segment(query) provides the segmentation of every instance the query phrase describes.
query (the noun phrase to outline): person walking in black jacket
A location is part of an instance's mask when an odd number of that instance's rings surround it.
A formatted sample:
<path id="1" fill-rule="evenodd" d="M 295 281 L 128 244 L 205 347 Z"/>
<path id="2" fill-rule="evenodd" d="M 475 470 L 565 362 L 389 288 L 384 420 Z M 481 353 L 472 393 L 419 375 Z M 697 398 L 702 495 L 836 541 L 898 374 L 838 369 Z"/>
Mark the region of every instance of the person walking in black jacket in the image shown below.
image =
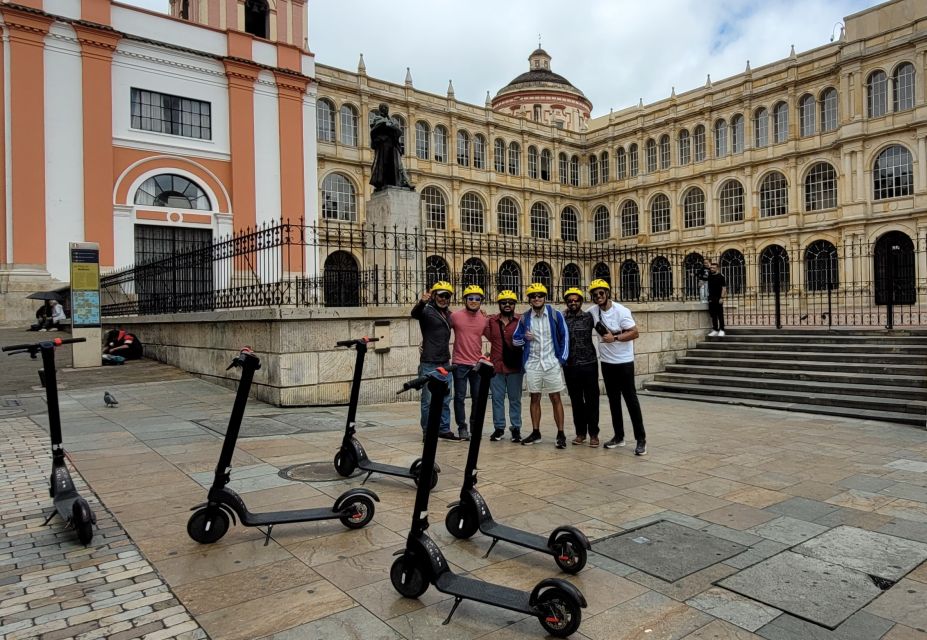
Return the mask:
<path id="1" fill-rule="evenodd" d="M 707 284 L 708 292 L 708 309 L 712 323 L 712 331 L 707 335 L 721 337 L 725 337 L 725 330 L 723 301 L 727 292 L 726 281 L 724 275 L 720 273 L 718 262 L 712 262 L 710 266 L 710 273 Z"/>
<path id="2" fill-rule="evenodd" d="M 444 281 L 439 281 L 433 285 L 430 291 L 423 292 L 419 301 L 412 309 L 411 316 L 418 320 L 422 337 L 420 363 L 418 370 L 418 376 L 428 375 L 440 367 L 448 367 L 450 363 L 450 344 L 451 329 L 449 305 L 453 290 L 452 284 Z M 450 393 L 444 398 L 439 437 L 448 440 L 457 440 L 461 439 L 450 429 Z M 431 394 L 426 384 L 421 393 L 421 403 L 420 424 L 424 434 L 427 424 L 427 420 L 431 398 Z"/>

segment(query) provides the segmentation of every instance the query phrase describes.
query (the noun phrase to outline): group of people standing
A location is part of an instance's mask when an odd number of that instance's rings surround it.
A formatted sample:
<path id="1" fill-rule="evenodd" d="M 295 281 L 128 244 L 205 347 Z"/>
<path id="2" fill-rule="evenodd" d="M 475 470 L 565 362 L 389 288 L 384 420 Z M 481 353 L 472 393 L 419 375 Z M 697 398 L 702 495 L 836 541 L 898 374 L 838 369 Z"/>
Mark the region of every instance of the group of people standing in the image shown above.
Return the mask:
<path id="1" fill-rule="evenodd" d="M 489 439 L 495 442 L 504 438 L 506 426 L 505 404 L 508 400 L 508 423 L 512 442 L 530 445 L 541 442 L 542 395 L 548 395 L 557 432 L 555 443 L 560 450 L 567 447 L 561 394 L 565 388 L 570 398 L 575 434 L 571 444 L 599 447 L 599 365 L 612 416 L 613 437 L 604 443 L 605 449 L 626 446 L 621 402 L 623 397 L 632 423 L 636 455 L 647 455 L 646 434 L 635 386 L 633 341 L 640 335 L 629 309 L 611 299 L 610 284 L 598 278 L 588 288 L 593 305 L 583 311 L 584 291 L 572 287 L 563 294 L 564 312 L 554 308 L 548 301 L 548 289 L 541 283 L 530 284 L 526 290 L 529 308 L 521 314 L 516 313 L 517 294 L 507 289 L 496 294 L 499 313 L 490 315 L 481 308 L 486 295 L 481 287 L 469 284 L 463 292 L 464 307 L 451 313 L 450 304 L 454 292 L 451 284 L 440 280 L 424 293 L 410 314 L 419 321 L 422 335 L 419 375 L 425 375 L 440 367 L 453 364 L 455 434 L 450 425 L 450 396 L 444 402 L 439 437 L 450 441 L 469 440 L 470 432 L 466 414 L 466 396 L 475 396 L 478 376 L 474 370 L 480 359 L 488 355 L 496 373 L 491 382 L 494 430 Z M 526 387 L 530 398 L 531 433 L 522 437 L 522 389 Z M 425 389 L 421 399 L 421 426 L 424 431 L 431 396 Z M 453 354 L 450 347 L 451 331 L 454 335 Z M 594 346 L 594 336 L 598 337 L 599 349 Z"/>

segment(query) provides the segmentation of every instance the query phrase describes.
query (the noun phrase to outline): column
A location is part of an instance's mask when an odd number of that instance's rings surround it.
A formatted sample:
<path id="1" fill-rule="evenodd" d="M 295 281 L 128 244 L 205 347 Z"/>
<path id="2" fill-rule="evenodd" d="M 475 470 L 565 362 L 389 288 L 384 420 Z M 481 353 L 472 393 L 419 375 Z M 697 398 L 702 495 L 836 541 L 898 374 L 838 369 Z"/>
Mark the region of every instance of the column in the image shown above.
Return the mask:
<path id="1" fill-rule="evenodd" d="M 229 109 L 230 141 L 232 172 L 232 210 L 234 214 L 234 226 L 236 231 L 256 226 L 255 174 L 254 133 L 254 85 L 260 69 L 242 61 L 225 59 L 225 66 L 229 90 Z"/>
<path id="2" fill-rule="evenodd" d="M 304 221 L 305 213 L 305 199 L 304 170 L 303 96 L 309 84 L 309 79 L 299 75 L 275 71 L 274 74 L 278 92 L 278 103 L 281 209 L 282 219 L 296 225 Z M 304 265 L 302 248 L 298 243 L 302 233 L 294 233 L 291 239 L 298 244 L 291 245 L 289 255 L 284 256 L 284 270 L 289 272 L 304 273 Z"/>

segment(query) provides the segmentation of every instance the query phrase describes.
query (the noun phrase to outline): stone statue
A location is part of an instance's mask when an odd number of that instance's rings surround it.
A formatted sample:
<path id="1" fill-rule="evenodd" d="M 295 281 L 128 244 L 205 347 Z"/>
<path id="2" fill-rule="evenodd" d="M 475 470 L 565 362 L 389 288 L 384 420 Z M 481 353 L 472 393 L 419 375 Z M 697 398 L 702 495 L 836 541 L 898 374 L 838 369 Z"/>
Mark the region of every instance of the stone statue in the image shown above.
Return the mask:
<path id="1" fill-rule="evenodd" d="M 377 111 L 370 120 L 371 146 L 374 151 L 374 160 L 370 182 L 375 192 L 380 191 L 388 187 L 396 187 L 414 190 L 402 165 L 402 156 L 404 152 L 404 146 L 401 141 L 402 130 L 398 122 L 389 115 L 389 107 L 385 104 L 380 104 Z"/>

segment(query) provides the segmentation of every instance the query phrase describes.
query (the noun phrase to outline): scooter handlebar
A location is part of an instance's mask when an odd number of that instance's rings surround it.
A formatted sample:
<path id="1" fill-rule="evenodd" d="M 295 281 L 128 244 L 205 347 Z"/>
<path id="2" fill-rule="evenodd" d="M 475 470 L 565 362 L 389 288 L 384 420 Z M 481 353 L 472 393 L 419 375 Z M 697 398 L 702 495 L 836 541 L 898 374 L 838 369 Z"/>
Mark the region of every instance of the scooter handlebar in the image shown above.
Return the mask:
<path id="1" fill-rule="evenodd" d="M 255 363 L 255 370 L 260 369 L 260 359 L 249 346 L 246 346 L 241 349 L 239 353 L 232 361 L 225 371 L 227 371 L 233 368 L 242 368 L 249 359 L 253 359 Z"/>
<path id="2" fill-rule="evenodd" d="M 17 352 L 28 351 L 41 348 L 42 344 L 51 343 L 56 347 L 64 345 L 82 342 L 86 342 L 86 338 L 53 338 L 55 339 L 29 344 L 10 345 L 2 347 L 2 352 Z"/>
<path id="3" fill-rule="evenodd" d="M 446 376 L 454 370 L 457 366 L 452 365 L 447 367 L 439 367 L 433 372 L 408 381 L 404 383 L 399 391 L 397 391 L 397 395 L 412 389 L 419 390 L 423 388 L 428 381 L 434 377 L 436 373 L 441 375 Z"/>
<path id="4" fill-rule="evenodd" d="M 343 340 L 336 342 L 336 347 L 350 347 L 359 344 L 363 343 L 364 344 L 378 341 L 380 339 L 373 336 L 373 338 L 365 336 L 366 337 L 355 339 Z"/>

